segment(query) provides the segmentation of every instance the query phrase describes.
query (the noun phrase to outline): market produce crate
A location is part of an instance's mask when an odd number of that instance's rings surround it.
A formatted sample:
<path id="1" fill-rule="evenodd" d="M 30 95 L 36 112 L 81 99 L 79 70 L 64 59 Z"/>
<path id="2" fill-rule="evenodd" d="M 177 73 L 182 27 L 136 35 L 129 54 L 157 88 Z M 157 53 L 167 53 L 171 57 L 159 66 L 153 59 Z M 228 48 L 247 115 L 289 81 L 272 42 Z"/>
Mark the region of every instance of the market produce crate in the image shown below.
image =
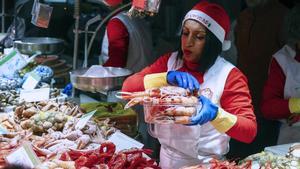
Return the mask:
<path id="1" fill-rule="evenodd" d="M 108 102 L 92 102 L 90 103 L 84 103 L 80 105 L 81 109 L 85 112 L 89 112 L 95 110 L 97 110 L 94 116 L 94 120 L 96 121 L 100 121 L 104 120 L 108 118 L 110 119 L 110 123 L 113 123 L 115 127 L 125 134 L 131 137 L 135 137 L 137 134 L 138 122 L 137 117 L 137 113 L 132 109 L 128 109 L 124 110 L 124 104 L 122 103 Z"/>

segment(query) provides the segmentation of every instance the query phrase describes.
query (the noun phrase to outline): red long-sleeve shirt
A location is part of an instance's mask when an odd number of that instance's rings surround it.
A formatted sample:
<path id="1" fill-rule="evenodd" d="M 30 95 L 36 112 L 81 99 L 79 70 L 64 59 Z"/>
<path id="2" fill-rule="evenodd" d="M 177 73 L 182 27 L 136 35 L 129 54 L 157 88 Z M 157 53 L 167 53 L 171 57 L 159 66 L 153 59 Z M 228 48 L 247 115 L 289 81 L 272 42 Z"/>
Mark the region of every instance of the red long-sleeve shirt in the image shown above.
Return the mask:
<path id="1" fill-rule="evenodd" d="M 106 28 L 107 32 L 108 42 L 109 43 L 108 48 L 108 53 L 109 59 L 105 62 L 103 66 L 120 67 L 124 67 L 126 66 L 128 50 L 129 40 L 129 34 L 126 27 L 125 26 L 118 18 L 112 18 L 108 23 Z"/>
<path id="2" fill-rule="evenodd" d="M 290 110 L 289 109 L 289 101 L 288 99 L 284 99 L 284 89 L 286 78 L 286 77 L 282 69 L 276 59 L 272 58 L 272 59 L 269 71 L 269 75 L 264 87 L 261 105 L 261 110 L 265 118 L 270 119 L 284 119 L 288 118 L 291 114 Z M 295 58 L 299 63 L 300 61 L 300 52 L 296 52 L 298 53 Z"/>
<path id="3" fill-rule="evenodd" d="M 229 74 L 228 78 L 227 78 L 223 93 L 220 100 L 221 107 L 226 111 L 237 116 L 237 121 L 233 127 L 226 132 L 229 136 L 240 141 L 248 143 L 252 142 L 256 135 L 257 130 L 256 119 L 253 111 L 253 107 L 251 103 L 251 98 L 247 84 L 247 80 L 245 76 L 235 67 Z M 140 72 L 133 75 L 127 78 L 123 85 L 122 91 L 126 91 L 130 92 L 141 91 L 145 90 L 143 82 L 144 76 L 148 74 L 167 72 L 167 64 L 170 54 L 166 54 L 158 59 L 155 63 L 147 67 Z M 203 74 L 199 72 L 190 70 L 185 64 L 179 71 L 190 72 L 201 84 L 203 81 Z"/>

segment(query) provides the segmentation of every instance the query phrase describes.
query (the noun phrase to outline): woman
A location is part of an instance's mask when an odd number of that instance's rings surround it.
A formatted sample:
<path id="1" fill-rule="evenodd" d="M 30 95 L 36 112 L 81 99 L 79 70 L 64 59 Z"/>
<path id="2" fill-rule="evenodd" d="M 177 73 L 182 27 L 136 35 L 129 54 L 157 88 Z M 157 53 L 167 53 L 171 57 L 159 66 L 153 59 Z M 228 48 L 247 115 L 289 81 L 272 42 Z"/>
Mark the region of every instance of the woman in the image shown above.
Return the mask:
<path id="1" fill-rule="evenodd" d="M 249 144 L 254 138 L 256 134 L 256 120 L 251 103 L 251 97 L 248 89 L 246 77 L 236 68 L 231 64 L 219 56 L 222 50 L 229 46 L 225 38 L 229 30 L 230 19 L 223 8 L 216 4 L 204 1 L 199 3 L 190 11 L 186 15 L 183 21 L 183 25 L 181 37 L 181 48 L 179 51 L 164 55 L 155 62 L 155 63 L 130 77 L 124 82 L 122 90 L 132 92 L 165 85 L 177 85 L 191 90 L 198 89 L 210 89 L 213 95 L 210 100 L 203 96 L 198 97 L 203 106 L 196 116 L 190 119 L 192 125 L 154 125 L 154 134 L 161 143 L 160 160 L 160 166 L 164 169 L 178 168 L 187 165 L 206 163 L 213 158 L 222 158 L 229 150 L 229 144 L 230 137 Z"/>
<path id="2" fill-rule="evenodd" d="M 270 66 L 268 79 L 264 87 L 263 96 L 261 107 L 261 110 L 266 118 L 274 120 L 281 120 L 282 124 L 280 128 L 279 138 L 277 143 L 282 144 L 296 142 L 300 142 L 300 129 L 299 125 L 300 105 L 300 40 L 300 4 L 298 4 L 289 12 L 286 18 L 286 23 L 285 27 L 287 31 L 288 44 L 274 54 Z"/>

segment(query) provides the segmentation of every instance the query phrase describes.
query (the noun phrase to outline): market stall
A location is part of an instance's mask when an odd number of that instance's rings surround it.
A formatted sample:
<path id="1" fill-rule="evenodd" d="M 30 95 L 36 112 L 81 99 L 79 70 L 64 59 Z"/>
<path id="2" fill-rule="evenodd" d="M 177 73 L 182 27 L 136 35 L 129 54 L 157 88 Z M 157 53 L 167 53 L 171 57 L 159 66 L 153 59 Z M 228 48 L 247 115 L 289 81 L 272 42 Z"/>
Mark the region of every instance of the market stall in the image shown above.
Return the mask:
<path id="1" fill-rule="evenodd" d="M 1 94 L 0 135 L 1 168 L 9 164 L 18 164 L 32 168 L 79 168 L 86 167 L 91 168 L 95 167 L 118 168 L 135 168 L 139 166 L 157 168 L 157 163 L 148 157 L 147 158 L 142 154 L 151 154 L 151 151 L 142 149 L 143 145 L 128 136 L 134 136 L 136 129 L 136 112 L 131 109 L 124 110 L 124 103 L 118 103 L 99 102 L 75 103 L 72 98 L 63 93 L 61 89 L 53 88 L 53 71 L 50 67 L 39 65 L 34 59 L 21 68 L 16 68 L 13 74 L 3 72 L 1 78 Z M 8 55 L 2 57 L 2 66 L 11 67 L 18 63 L 16 57 L 23 58 L 18 52 L 14 50 Z"/>
<path id="2" fill-rule="evenodd" d="M 126 86 L 140 85 L 143 91 L 135 88 L 129 91 L 121 91 L 126 79 L 135 73 L 127 68 L 113 67 L 106 67 L 99 65 L 88 65 L 88 58 L 96 33 L 104 23 L 122 7 L 113 12 L 99 24 L 94 32 L 89 32 L 88 27 L 101 19 L 98 15 L 87 22 L 85 29 L 84 58 L 82 68 L 77 69 L 78 49 L 79 23 L 80 1 L 76 0 L 75 5 L 75 35 L 73 63 L 73 67 L 65 60 L 59 57 L 64 49 L 64 41 L 58 38 L 42 37 L 28 37 L 15 40 L 12 48 L 6 48 L 0 58 L 0 169 L 12 165 L 18 165 L 25 168 L 49 169 L 170 169 L 167 167 L 186 169 L 267 169 L 275 168 L 281 169 L 300 169 L 300 144 L 296 143 L 266 147 L 264 151 L 249 156 L 243 159 L 226 159 L 226 154 L 229 150 L 228 145 L 231 138 L 246 142 L 251 142 L 257 133 L 249 132 L 251 136 L 247 138 L 247 129 L 251 128 L 244 123 L 252 123 L 253 131 L 256 130 L 256 123 L 252 108 L 250 95 L 246 83 L 244 91 L 239 90 L 240 86 L 230 90 L 226 87 L 227 98 L 222 97 L 222 102 L 236 102 L 241 98 L 236 95 L 244 92 L 243 96 L 248 98 L 246 105 L 250 113 L 242 115 L 230 112 L 221 107 L 221 96 L 228 80 L 229 74 L 225 75 L 220 67 L 225 66 L 228 72 L 234 70 L 239 73 L 234 67 L 218 56 L 213 71 L 207 71 L 212 78 L 206 83 L 196 84 L 208 77 L 198 73 L 200 80 L 187 73 L 190 69 L 181 72 L 176 70 L 156 72 L 161 68 L 172 64 L 186 66 L 181 58 L 177 58 L 177 53 L 171 53 L 167 65 L 153 66 L 153 72 L 133 80 Z M 137 105 L 143 106 L 144 121 L 147 123 L 149 135 L 158 138 L 163 147 L 162 149 L 166 160 L 151 159 L 152 150 L 144 148 L 144 144 L 136 140 L 140 115 L 132 108 Z M 133 16 L 139 16 L 152 15 L 157 12 L 161 0 L 151 1 L 134 1 L 128 15 Z M 53 7 L 36 2 L 32 12 L 34 25 L 47 28 Z M 201 17 L 209 15 L 199 15 L 205 6 L 200 4 L 200 9 L 194 9 L 188 16 L 187 27 L 204 24 L 208 22 Z M 146 87 L 152 76 L 156 80 L 163 76 L 164 84 L 159 87 Z M 246 80 L 243 74 L 233 74 L 237 77 L 230 85 L 234 86 L 239 79 Z M 48 13 L 46 18 L 33 12 L 45 8 Z M 194 84 L 180 86 L 179 80 L 194 81 Z M 193 52 L 188 49 L 182 52 L 187 59 Z M 230 105 L 232 110 L 242 111 L 239 105 Z M 91 41 L 87 43 L 88 32 L 92 34 Z M 205 38 L 195 37 L 194 40 L 200 40 Z M 174 72 L 172 79 L 167 76 Z M 68 81 L 72 82 L 65 87 Z M 198 27 L 202 32 L 208 33 Z M 233 128 L 235 132 L 229 131 Z M 208 24 L 207 29 L 212 25 Z M 220 7 L 210 4 L 214 7 Z"/>

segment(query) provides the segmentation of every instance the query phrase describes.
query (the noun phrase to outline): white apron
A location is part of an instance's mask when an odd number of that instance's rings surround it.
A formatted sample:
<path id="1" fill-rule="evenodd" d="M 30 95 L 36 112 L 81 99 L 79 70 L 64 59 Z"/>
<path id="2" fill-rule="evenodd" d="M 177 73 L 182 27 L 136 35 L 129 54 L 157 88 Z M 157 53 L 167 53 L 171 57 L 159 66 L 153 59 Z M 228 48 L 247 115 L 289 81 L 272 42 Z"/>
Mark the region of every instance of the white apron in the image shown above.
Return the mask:
<path id="1" fill-rule="evenodd" d="M 221 159 L 229 150 L 229 144 L 230 136 L 220 133 L 209 123 L 202 125 L 188 126 L 176 124 L 164 124 L 160 125 L 158 124 L 150 125 L 150 134 L 157 138 L 161 142 L 160 161 L 160 166 L 164 169 L 176 169 L 187 165 L 202 164 L 208 163 L 213 158 Z M 204 75 L 204 81 L 201 85 L 201 89 L 209 88 L 213 93 L 211 101 L 220 107 L 220 98 L 223 92 L 226 80 L 230 71 L 235 67 L 220 56 L 219 56 L 214 64 Z M 174 52 L 168 60 L 168 71 L 172 70 L 176 70 L 182 67 L 182 60 L 176 58 L 178 52 Z"/>
<path id="2" fill-rule="evenodd" d="M 152 56 L 152 39 L 151 35 L 150 30 L 147 26 L 147 24 L 144 20 L 137 18 L 130 18 L 124 13 L 126 12 L 122 12 L 113 17 L 114 18 L 118 18 L 125 26 L 126 27 L 129 34 L 129 41 L 128 52 L 127 57 L 126 68 L 132 70 L 133 72 L 137 72 L 141 70 L 148 65 L 153 62 L 154 58 Z M 108 55 L 108 50 L 109 44 L 107 35 L 107 31 L 106 29 L 105 34 L 102 43 L 102 49 L 100 57 L 100 62 L 106 62 L 109 56 Z"/>
<path id="3" fill-rule="evenodd" d="M 287 99 L 294 97 L 300 98 L 300 63 L 294 59 L 296 55 L 296 52 L 290 46 L 286 45 L 276 53 L 273 56 L 279 64 L 283 71 L 286 77 L 286 79 L 284 89 L 284 98 Z M 280 130 L 278 141 L 278 144 L 283 144 L 287 143 L 300 142 L 300 122 L 298 122 L 289 127 L 285 120 L 284 122 L 282 119 L 282 124 Z"/>

